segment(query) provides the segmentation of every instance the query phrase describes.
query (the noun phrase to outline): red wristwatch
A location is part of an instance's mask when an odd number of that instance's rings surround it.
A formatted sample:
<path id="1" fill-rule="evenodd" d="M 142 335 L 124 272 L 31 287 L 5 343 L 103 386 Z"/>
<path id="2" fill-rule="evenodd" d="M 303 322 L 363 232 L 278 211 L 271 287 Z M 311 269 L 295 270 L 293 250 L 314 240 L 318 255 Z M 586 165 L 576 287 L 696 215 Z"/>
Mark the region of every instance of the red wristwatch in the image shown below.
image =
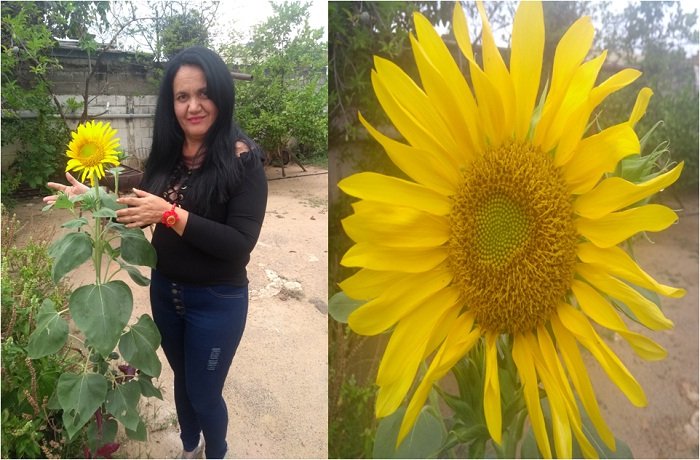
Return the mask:
<path id="1" fill-rule="evenodd" d="M 175 210 L 177 204 L 173 204 L 171 210 L 165 211 L 162 215 L 161 223 L 165 225 L 165 226 L 169 228 L 175 225 L 179 221 L 179 217 Z"/>

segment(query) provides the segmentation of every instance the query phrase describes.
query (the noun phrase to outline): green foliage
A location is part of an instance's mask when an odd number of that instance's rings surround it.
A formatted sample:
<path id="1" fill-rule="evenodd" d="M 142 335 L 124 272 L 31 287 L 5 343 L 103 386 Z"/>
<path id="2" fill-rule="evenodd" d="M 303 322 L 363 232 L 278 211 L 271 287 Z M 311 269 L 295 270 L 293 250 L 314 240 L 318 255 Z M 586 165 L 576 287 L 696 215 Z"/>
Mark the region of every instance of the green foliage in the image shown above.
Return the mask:
<path id="1" fill-rule="evenodd" d="M 170 59 L 179 52 L 188 47 L 197 45 L 207 47 L 209 46 L 209 35 L 207 25 L 205 19 L 198 11 L 192 10 L 188 10 L 182 13 L 164 18 L 164 26 L 162 32 L 162 38 L 163 54 L 166 59 Z"/>
<path id="2" fill-rule="evenodd" d="M 49 55 L 55 43 L 49 29 L 41 22 L 42 12 L 35 3 L 2 2 L 2 9 L 2 137 L 2 147 L 13 146 L 17 149 L 17 156 L 13 165 L 3 177 L 3 192 L 10 192 L 23 183 L 35 188 L 43 185 L 59 168 L 59 162 L 68 134 L 65 123 L 54 116 L 57 110 L 50 85 L 46 78 L 47 73 L 59 66 L 57 61 Z"/>
<path id="3" fill-rule="evenodd" d="M 376 390 L 374 386 L 362 386 L 357 383 L 354 374 L 342 383 L 337 404 L 329 412 L 329 458 L 372 458 L 372 451 L 374 443 L 373 410 L 374 394 Z"/>
<path id="4" fill-rule="evenodd" d="M 326 68 L 327 64 L 326 43 L 321 40 L 323 30 L 310 28 L 308 21 L 309 4 L 296 2 L 272 3 L 273 15 L 254 29 L 251 41 L 245 44 L 238 43 L 224 48 L 221 53 L 231 62 L 253 74 L 253 81 L 238 84 L 236 88 L 236 116 L 243 129 L 262 146 L 265 151 L 279 153 L 283 150 L 298 146 L 301 156 L 325 156 L 327 149 L 327 91 Z"/>
<path id="5" fill-rule="evenodd" d="M 46 342 L 55 350 L 34 360 L 28 356 L 34 352 L 30 336 L 36 327 L 40 335 L 46 335 L 48 325 L 57 314 L 55 306 L 66 305 L 68 293 L 65 286 L 54 284 L 51 275 L 51 260 L 45 243 L 30 243 L 24 247 L 15 246 L 17 232 L 21 229 L 18 220 L 2 211 L 2 300 L 1 304 L 2 340 L 2 458 L 75 458 L 81 454 L 82 441 L 79 437 L 70 442 L 64 434 L 60 410 L 51 408 L 49 403 L 61 374 L 76 365 L 80 357 L 79 352 L 63 346 L 56 347 L 56 340 Z M 67 331 L 58 330 L 58 336 Z"/>

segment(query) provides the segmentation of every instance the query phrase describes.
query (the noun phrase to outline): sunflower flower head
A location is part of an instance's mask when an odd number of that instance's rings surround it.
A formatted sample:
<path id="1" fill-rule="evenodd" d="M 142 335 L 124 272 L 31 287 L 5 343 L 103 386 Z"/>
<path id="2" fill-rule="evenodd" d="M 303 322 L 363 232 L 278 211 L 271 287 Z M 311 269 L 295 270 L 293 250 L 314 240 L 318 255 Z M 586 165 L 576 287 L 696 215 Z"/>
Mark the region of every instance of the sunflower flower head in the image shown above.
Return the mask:
<path id="1" fill-rule="evenodd" d="M 84 181 L 86 177 L 90 177 L 91 185 L 95 186 L 95 174 L 99 180 L 105 176 L 104 165 L 109 164 L 115 166 L 119 165 L 119 139 L 114 137 L 117 133 L 108 122 L 98 122 L 90 121 L 79 125 L 75 131 L 71 133 L 72 139 L 69 143 L 66 153 L 70 159 L 67 164 L 66 171 L 82 171 L 80 180 Z"/>
<path id="2" fill-rule="evenodd" d="M 620 246 L 637 233 L 663 231 L 677 220 L 676 214 L 664 205 L 646 204 L 649 197 L 678 180 L 682 164 L 640 183 L 613 176 L 624 158 L 640 154 L 640 141 L 634 126 L 644 114 L 653 91 L 642 88 L 628 119 L 595 133 L 589 123 L 595 110 L 611 94 L 631 84 L 641 75 L 638 70 L 624 69 L 601 82 L 596 82 L 607 52 L 586 61 L 595 34 L 589 17 L 578 19 L 559 41 L 545 94 L 539 94 L 545 38 L 542 4 L 522 1 L 515 14 L 509 63 L 504 61 L 496 45 L 482 4 L 477 4 L 483 26 L 481 65 L 476 62 L 464 12 L 456 2 L 452 23 L 457 44 L 468 65 L 470 83 L 431 24 L 419 12 L 414 15 L 416 34 L 409 38 L 420 77 L 420 85 L 392 62 L 375 56 L 371 80 L 378 100 L 405 143 L 382 134 L 360 115 L 360 121 L 408 179 L 369 172 L 356 173 L 338 183 L 343 192 L 359 199 L 342 225 L 354 243 L 340 263 L 360 270 L 339 284 L 348 296 L 365 302 L 348 317 L 349 326 L 360 335 L 392 333 L 378 371 L 377 417 L 389 416 L 405 401 L 423 361 L 432 359 L 411 397 L 400 429 L 398 443 L 409 433 L 432 387 L 480 342 L 484 350 L 483 407 L 490 438 L 501 444 L 502 420 L 498 367 L 504 352 L 512 355 L 537 445 L 543 455 L 553 456 L 540 398 L 541 389 L 549 402 L 555 455 L 571 458 L 573 435 L 586 457 L 598 455 L 583 430 L 581 408 L 585 411 L 605 445 L 614 450 L 616 441 L 602 417 L 579 348 L 587 349 L 634 406 L 644 406 L 647 399 L 640 385 L 597 333 L 592 322 L 617 333 L 645 360 L 665 358 L 665 350 L 650 339 L 627 328 L 619 304 L 638 322 L 653 330 L 670 329 L 674 324 L 632 284 L 669 297 L 681 297 L 686 291 L 656 282 Z"/>

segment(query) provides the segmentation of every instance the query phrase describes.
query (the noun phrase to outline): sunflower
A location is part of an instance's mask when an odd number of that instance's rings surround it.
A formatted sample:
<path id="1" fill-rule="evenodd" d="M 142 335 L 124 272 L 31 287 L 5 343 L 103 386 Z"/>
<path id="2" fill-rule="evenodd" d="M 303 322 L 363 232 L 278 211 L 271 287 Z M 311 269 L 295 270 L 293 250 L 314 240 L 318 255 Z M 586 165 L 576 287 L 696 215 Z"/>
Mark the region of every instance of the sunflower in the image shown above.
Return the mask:
<path id="1" fill-rule="evenodd" d="M 67 164 L 66 171 L 83 171 L 80 180 L 84 181 L 87 175 L 91 178 L 91 186 L 95 186 L 94 172 L 99 179 L 105 176 L 104 165 L 109 164 L 115 166 L 119 165 L 118 153 L 119 139 L 114 138 L 117 132 L 107 123 L 90 121 L 79 125 L 75 131 L 71 133 L 72 139 L 69 144 L 66 153 L 70 159 Z"/>
<path id="2" fill-rule="evenodd" d="M 502 422 L 498 365 L 500 353 L 512 353 L 537 445 L 543 455 L 553 456 L 540 400 L 540 389 L 546 394 L 551 412 L 555 453 L 560 457 L 572 456 L 572 432 L 587 457 L 598 455 L 583 431 L 578 400 L 607 446 L 615 450 L 615 439 L 601 415 L 580 351 L 583 345 L 635 407 L 647 404 L 643 389 L 595 330 L 592 322 L 621 335 L 644 360 L 663 359 L 667 351 L 650 339 L 628 329 L 619 312 L 621 303 L 636 321 L 653 330 L 670 329 L 674 324 L 632 284 L 672 298 L 684 296 L 684 290 L 663 285 L 644 272 L 620 245 L 637 233 L 667 229 L 678 217 L 666 206 L 647 203 L 650 196 L 677 181 L 683 164 L 638 184 L 612 175 L 623 158 L 640 153 L 640 141 L 633 128 L 645 112 L 653 91 L 641 89 L 628 120 L 592 134 L 589 125 L 592 113 L 607 96 L 639 78 L 638 70 L 624 69 L 596 85 L 606 53 L 585 61 L 595 35 L 590 19 L 583 16 L 570 27 L 557 46 L 547 90 L 538 98 L 544 47 L 544 16 L 540 2 L 522 2 L 515 13 L 509 66 L 502 60 L 481 3 L 483 66 L 476 63 L 464 14 L 458 2 L 452 15 L 456 41 L 469 66 L 469 85 L 444 43 L 424 15 L 414 14 L 416 36 L 409 37 L 422 88 L 391 61 L 375 56 L 371 79 L 378 101 L 407 144 L 385 137 L 359 114 L 360 121 L 409 180 L 371 172 L 357 173 L 338 182 L 341 190 L 356 198 L 352 214 L 341 222 L 353 243 L 340 264 L 361 269 L 339 284 L 347 296 L 365 302 L 348 317 L 349 326 L 360 335 L 376 335 L 391 329 L 391 335 L 378 370 L 376 416 L 382 418 L 396 411 L 409 393 L 421 362 L 434 356 L 412 395 L 399 432 L 398 444 L 410 431 L 434 383 L 440 379 L 480 341 L 485 347 L 484 411 L 489 434 L 496 443 L 502 443 Z"/>

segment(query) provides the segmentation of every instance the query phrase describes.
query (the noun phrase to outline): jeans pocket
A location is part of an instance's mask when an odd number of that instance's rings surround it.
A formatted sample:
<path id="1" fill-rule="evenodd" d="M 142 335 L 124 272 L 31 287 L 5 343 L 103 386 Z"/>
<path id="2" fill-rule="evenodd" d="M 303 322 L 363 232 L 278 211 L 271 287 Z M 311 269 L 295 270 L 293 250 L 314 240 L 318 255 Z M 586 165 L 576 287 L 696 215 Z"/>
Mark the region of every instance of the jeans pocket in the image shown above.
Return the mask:
<path id="1" fill-rule="evenodd" d="M 206 287 L 207 292 L 212 295 L 218 298 L 227 299 L 243 299 L 247 294 L 247 287 L 239 287 L 231 286 L 222 285 L 218 286 L 210 286 Z"/>

